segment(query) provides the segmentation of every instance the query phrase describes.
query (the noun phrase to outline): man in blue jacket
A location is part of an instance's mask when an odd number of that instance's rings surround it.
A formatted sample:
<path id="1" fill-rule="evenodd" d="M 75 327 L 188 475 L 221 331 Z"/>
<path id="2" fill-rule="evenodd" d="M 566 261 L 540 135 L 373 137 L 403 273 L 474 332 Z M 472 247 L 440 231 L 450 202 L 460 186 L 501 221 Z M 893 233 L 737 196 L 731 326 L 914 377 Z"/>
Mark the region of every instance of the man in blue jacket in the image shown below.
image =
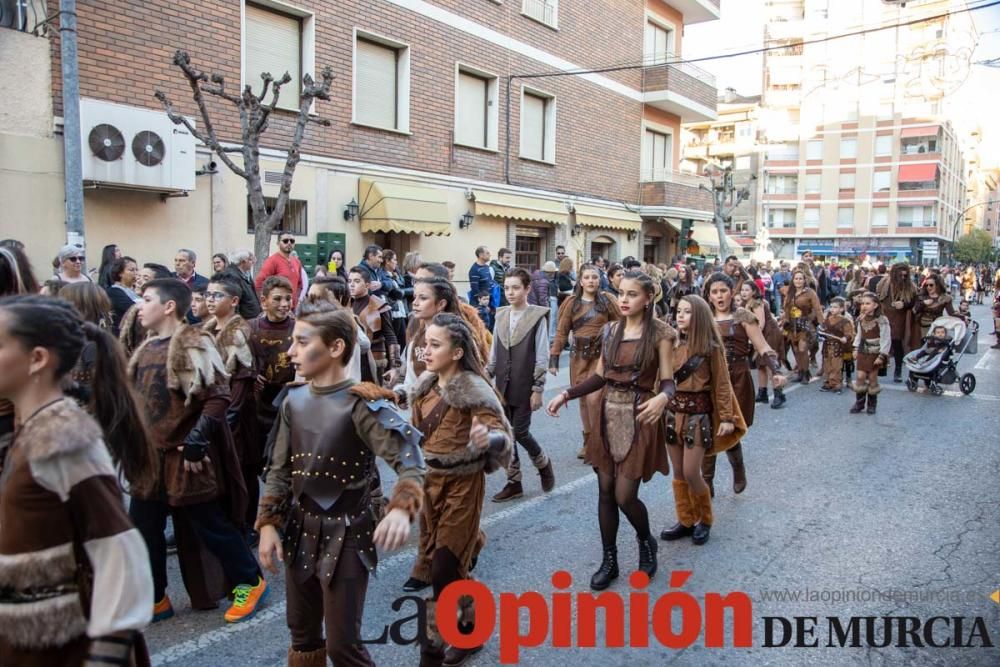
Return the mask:
<path id="1" fill-rule="evenodd" d="M 491 257 L 489 249 L 485 246 L 480 246 L 475 249 L 476 261 L 471 267 L 469 271 L 470 295 L 471 293 L 470 303 L 475 303 L 475 299 L 480 293 L 485 292 L 493 294 L 495 283 L 492 270 L 489 264 Z"/>

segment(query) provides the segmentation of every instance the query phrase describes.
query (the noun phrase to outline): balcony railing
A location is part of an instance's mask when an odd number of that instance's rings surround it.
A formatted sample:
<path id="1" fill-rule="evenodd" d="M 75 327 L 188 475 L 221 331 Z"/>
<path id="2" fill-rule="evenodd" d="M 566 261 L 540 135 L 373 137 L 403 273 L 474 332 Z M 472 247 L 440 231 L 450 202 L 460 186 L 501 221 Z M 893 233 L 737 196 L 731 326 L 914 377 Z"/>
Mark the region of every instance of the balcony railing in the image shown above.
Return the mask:
<path id="1" fill-rule="evenodd" d="M 716 88 L 716 79 L 714 75 L 706 70 L 689 63 L 683 62 L 683 58 L 680 55 L 669 52 L 661 52 L 657 53 L 648 53 L 644 55 L 644 65 L 651 68 L 659 66 L 665 66 L 683 73 L 693 78 L 712 86 L 713 90 Z"/>
<path id="2" fill-rule="evenodd" d="M 710 119 L 714 118 L 717 107 L 717 88 L 715 76 L 708 72 L 688 63 L 679 62 L 679 58 L 668 52 L 648 56 L 644 61 L 646 65 L 643 75 L 643 92 L 650 97 L 647 102 L 681 116 L 682 120 L 690 121 Z M 680 97 L 695 103 L 695 105 L 685 104 L 681 101 L 661 99 L 664 92 L 673 93 Z M 710 116 L 703 109 L 711 110 Z"/>
<path id="3" fill-rule="evenodd" d="M 547 25 L 551 26 L 555 26 L 556 9 L 555 0 L 524 0 L 523 10 L 526 15 Z"/>
<path id="4" fill-rule="evenodd" d="M 47 16 L 45 0 L 0 0 L 0 28 L 6 28 L 38 35 L 42 34 L 46 28 L 44 22 Z"/>
<path id="5" fill-rule="evenodd" d="M 693 210 L 709 212 L 713 211 L 713 202 L 711 193 L 698 187 L 700 184 L 710 188 L 711 181 L 707 178 L 692 174 L 667 170 L 645 170 L 643 174 L 642 193 L 644 204 L 650 206 L 671 206 Z"/>

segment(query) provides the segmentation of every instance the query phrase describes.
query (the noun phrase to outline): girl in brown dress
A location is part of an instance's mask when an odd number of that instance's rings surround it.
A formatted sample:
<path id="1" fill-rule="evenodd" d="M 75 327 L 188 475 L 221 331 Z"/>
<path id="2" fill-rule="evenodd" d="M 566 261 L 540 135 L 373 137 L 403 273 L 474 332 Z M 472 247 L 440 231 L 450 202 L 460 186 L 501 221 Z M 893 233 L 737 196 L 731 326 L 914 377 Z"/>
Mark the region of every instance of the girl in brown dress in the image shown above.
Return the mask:
<path id="1" fill-rule="evenodd" d="M 587 458 L 598 476 L 599 490 L 598 516 L 603 547 L 603 562 L 591 580 L 591 589 L 606 589 L 619 574 L 616 545 L 620 510 L 635 529 L 639 545 L 639 569 L 652 577 L 656 570 L 656 542 L 650 533 L 647 508 L 638 497 L 639 484 L 650 480 L 655 473 L 669 474 L 669 464 L 663 444 L 665 440 L 663 414 L 673 390 L 672 342 L 675 337 L 674 329 L 654 317 L 654 284 L 648 275 L 635 271 L 628 271 L 620 284 L 619 307 L 624 319 L 606 325 L 601 355 L 594 374 L 551 400 L 547 407 L 548 415 L 555 417 L 562 406 L 572 399 L 599 392 L 600 409 L 596 417 L 596 428 L 587 440 Z"/>
<path id="2" fill-rule="evenodd" d="M 572 332 L 573 340 L 570 352 L 570 385 L 580 384 L 595 372 L 600 358 L 605 324 L 621 318 L 617 303 L 605 293 L 600 291 L 600 273 L 596 266 L 586 263 L 581 268 L 578 280 L 571 297 L 567 299 L 559 309 L 556 334 L 550 347 L 549 358 L 549 372 L 553 375 L 558 374 L 559 356 Z M 577 457 L 584 459 L 588 435 L 595 427 L 594 420 L 599 409 L 599 395 L 593 394 L 580 402 L 580 412 L 583 429 L 583 443 Z"/>
<path id="3" fill-rule="evenodd" d="M 719 273 L 712 276 L 704 286 L 705 294 L 723 341 L 726 360 L 733 390 L 748 429 L 753 423 L 755 405 L 753 386 L 749 365 L 749 358 L 755 351 L 758 359 L 758 370 L 766 368 L 772 372 L 774 385 L 780 389 L 785 383 L 784 377 L 778 374 L 780 370 L 777 355 L 763 335 L 757 316 L 751 310 L 733 307 L 733 280 L 724 274 Z M 746 487 L 747 482 L 741 442 L 737 443 L 725 452 L 733 469 L 733 490 L 739 495 Z M 715 456 L 705 456 L 702 466 L 702 474 L 709 488 L 710 495 L 714 497 Z M 753 282 L 744 282 L 742 288 L 746 289 Z"/>
<path id="4" fill-rule="evenodd" d="M 890 321 L 882 314 L 878 296 L 871 292 L 866 292 L 862 297 L 860 304 L 861 314 L 856 322 L 855 349 L 854 353 L 857 365 L 857 379 L 855 383 L 856 401 L 850 410 L 851 414 L 857 414 L 864 410 L 869 414 L 875 414 L 877 405 L 877 396 L 881 389 L 878 380 L 878 369 L 885 368 L 891 347 Z"/>
<path id="5" fill-rule="evenodd" d="M 786 343 L 782 330 L 767 304 L 762 299 L 757 285 L 752 281 L 745 281 L 740 288 L 740 293 L 743 297 L 744 307 L 754 315 L 760 327 L 765 340 L 776 355 L 779 365 L 783 363 L 787 365 L 787 352 Z M 779 384 L 774 382 L 774 373 L 768 363 L 763 363 L 756 353 L 754 357 L 757 365 L 757 378 L 758 392 L 756 398 L 756 402 L 765 404 L 769 402 L 767 387 L 770 381 L 774 390 L 774 400 L 771 404 L 772 409 L 780 409 L 787 401 L 783 391 L 784 380 Z"/>
<path id="6" fill-rule="evenodd" d="M 474 556 L 481 546 L 480 518 L 485 497 L 486 474 L 507 467 L 511 454 L 513 436 L 499 397 L 487 378 L 477 350 L 473 332 L 461 317 L 446 312 L 436 315 L 426 329 L 424 359 L 427 371 L 419 379 L 410 394 L 411 422 L 424 436 L 421 444 L 427 469 L 424 487 L 424 506 L 421 518 L 419 547 L 412 577 L 432 583 L 433 596 L 427 607 L 428 643 L 422 646 L 422 664 L 461 664 L 482 646 L 464 650 L 453 646 L 446 650 L 435 626 L 435 603 L 443 590 L 452 582 L 468 578 Z M 458 629 L 464 635 L 473 631 L 474 613 L 471 604 L 462 604 Z"/>
<path id="7" fill-rule="evenodd" d="M 783 305 L 782 324 L 793 351 L 796 363 L 795 374 L 791 379 L 807 385 L 810 379 L 809 361 L 811 350 L 816 341 L 816 327 L 822 320 L 823 314 L 822 307 L 816 292 L 809 284 L 809 279 L 803 269 L 796 269 L 793 273 L 791 283 Z"/>
<path id="8" fill-rule="evenodd" d="M 701 545 L 707 541 L 713 520 L 711 493 L 702 476 L 702 463 L 705 456 L 713 456 L 734 446 L 746 434 L 746 426 L 734 393 L 726 360 L 725 347 L 709 306 L 703 298 L 688 294 L 680 300 L 677 311 L 678 336 L 674 351 L 676 393 L 670 400 L 667 424 L 667 448 L 674 471 L 673 489 L 678 520 L 674 526 L 661 532 L 661 539 L 671 541 L 690 535 L 694 544 Z"/>
<path id="9" fill-rule="evenodd" d="M 956 315 L 951 294 L 945 286 L 940 274 L 933 273 L 926 278 L 920 291 L 914 300 L 913 310 L 916 320 L 911 336 L 910 347 L 914 349 L 920 347 L 922 339 L 927 336 L 932 322 L 946 313 L 952 316 Z"/>

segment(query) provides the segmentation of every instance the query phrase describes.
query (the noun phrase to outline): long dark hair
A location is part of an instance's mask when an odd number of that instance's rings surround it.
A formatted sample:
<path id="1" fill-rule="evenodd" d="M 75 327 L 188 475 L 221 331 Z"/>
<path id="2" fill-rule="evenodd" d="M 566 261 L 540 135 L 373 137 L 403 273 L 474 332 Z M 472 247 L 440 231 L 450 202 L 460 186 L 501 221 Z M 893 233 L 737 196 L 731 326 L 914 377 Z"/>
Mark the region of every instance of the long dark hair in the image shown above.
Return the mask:
<path id="1" fill-rule="evenodd" d="M 637 346 L 634 364 L 638 369 L 658 359 L 658 338 L 654 333 L 653 329 L 656 325 L 654 300 L 655 296 L 655 286 L 653 281 L 647 274 L 632 270 L 625 273 L 622 280 L 631 280 L 638 283 L 649 300 L 643 314 L 641 343 Z M 607 357 L 605 363 L 614 363 L 617 358 L 617 353 L 623 338 L 626 322 L 624 317 L 613 326 L 613 332 L 609 341 Z"/>
<path id="2" fill-rule="evenodd" d="M 73 306 L 63 299 L 37 296 L 17 296 L 0 299 L 0 308 L 9 318 L 11 336 L 28 348 L 43 347 L 54 353 L 58 360 L 55 373 L 57 379 L 63 379 L 74 368 L 85 344 L 89 341 L 95 345 L 94 384 L 89 409 L 102 428 L 105 442 L 115 464 L 119 465 L 123 477 L 131 485 L 149 489 L 155 481 L 158 471 L 158 457 L 148 433 L 141 409 L 128 381 L 126 360 L 118 342 L 107 331 L 92 323 L 83 321 Z"/>
<path id="3" fill-rule="evenodd" d="M 713 317 L 711 307 L 706 301 L 696 294 L 682 296 L 681 300 L 690 304 L 692 312 L 686 338 L 691 355 L 706 356 L 723 346 L 721 335 Z"/>
<path id="4" fill-rule="evenodd" d="M 112 307 L 110 299 L 106 291 L 90 281 L 66 284 L 58 291 L 58 296 L 71 304 L 77 311 L 83 320 L 94 324 L 103 329 L 110 329 L 112 325 Z"/>
<path id="5" fill-rule="evenodd" d="M 493 388 L 493 385 L 486 373 L 475 336 L 471 328 L 462 317 L 451 313 L 444 312 L 436 314 L 430 323 L 445 330 L 452 347 L 457 347 L 463 350 L 463 355 L 459 363 L 462 370 L 477 374 L 481 377 Z"/>
<path id="6" fill-rule="evenodd" d="M 803 291 L 810 289 L 810 280 L 811 274 L 806 270 L 801 268 L 797 268 L 791 271 L 790 281 L 788 281 L 788 292 L 783 302 L 783 309 L 786 313 L 790 313 L 795 304 L 795 300 L 797 296 L 797 290 L 794 283 L 795 275 L 801 273 L 804 278 L 804 286 Z"/>
<path id="7" fill-rule="evenodd" d="M 102 249 L 101 260 L 98 272 L 98 282 L 99 286 L 106 289 L 112 285 L 111 274 L 112 266 L 115 261 L 115 256 L 116 244 L 108 244 Z"/>
<path id="8" fill-rule="evenodd" d="M 583 307 L 583 295 L 582 276 L 587 271 L 592 271 L 597 273 L 600 278 L 600 271 L 595 264 L 584 264 L 580 267 L 577 280 L 573 290 L 573 297 L 574 299 L 572 311 L 574 315 Z M 594 296 L 594 307 L 599 312 L 605 313 L 609 312 L 608 299 L 598 284 L 598 289 Z"/>
<path id="9" fill-rule="evenodd" d="M 455 287 L 451 282 L 443 278 L 433 277 L 414 280 L 414 288 L 418 285 L 426 285 L 433 291 L 435 303 L 439 301 L 445 301 L 445 307 L 441 314 L 448 313 L 462 318 L 461 305 Z"/>
<path id="10" fill-rule="evenodd" d="M 0 249 L 0 296 L 23 294 L 37 294 L 39 290 L 39 285 L 35 277 L 29 260 L 21 248 L 14 245 L 2 245 Z"/>

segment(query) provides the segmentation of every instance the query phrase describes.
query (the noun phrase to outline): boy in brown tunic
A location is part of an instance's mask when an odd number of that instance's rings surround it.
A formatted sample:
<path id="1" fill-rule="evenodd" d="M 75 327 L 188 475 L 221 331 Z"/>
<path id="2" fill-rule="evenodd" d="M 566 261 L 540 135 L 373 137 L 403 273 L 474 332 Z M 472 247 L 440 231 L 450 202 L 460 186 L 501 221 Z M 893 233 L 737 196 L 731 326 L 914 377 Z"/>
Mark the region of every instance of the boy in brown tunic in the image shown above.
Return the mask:
<path id="1" fill-rule="evenodd" d="M 831 300 L 829 310 L 820 330 L 824 342 L 823 349 L 823 373 L 825 381 L 820 390 L 829 392 L 842 393 L 842 381 L 845 350 L 848 350 L 854 335 L 854 328 L 850 319 L 844 316 L 846 301 L 841 297 L 836 297 Z"/>

